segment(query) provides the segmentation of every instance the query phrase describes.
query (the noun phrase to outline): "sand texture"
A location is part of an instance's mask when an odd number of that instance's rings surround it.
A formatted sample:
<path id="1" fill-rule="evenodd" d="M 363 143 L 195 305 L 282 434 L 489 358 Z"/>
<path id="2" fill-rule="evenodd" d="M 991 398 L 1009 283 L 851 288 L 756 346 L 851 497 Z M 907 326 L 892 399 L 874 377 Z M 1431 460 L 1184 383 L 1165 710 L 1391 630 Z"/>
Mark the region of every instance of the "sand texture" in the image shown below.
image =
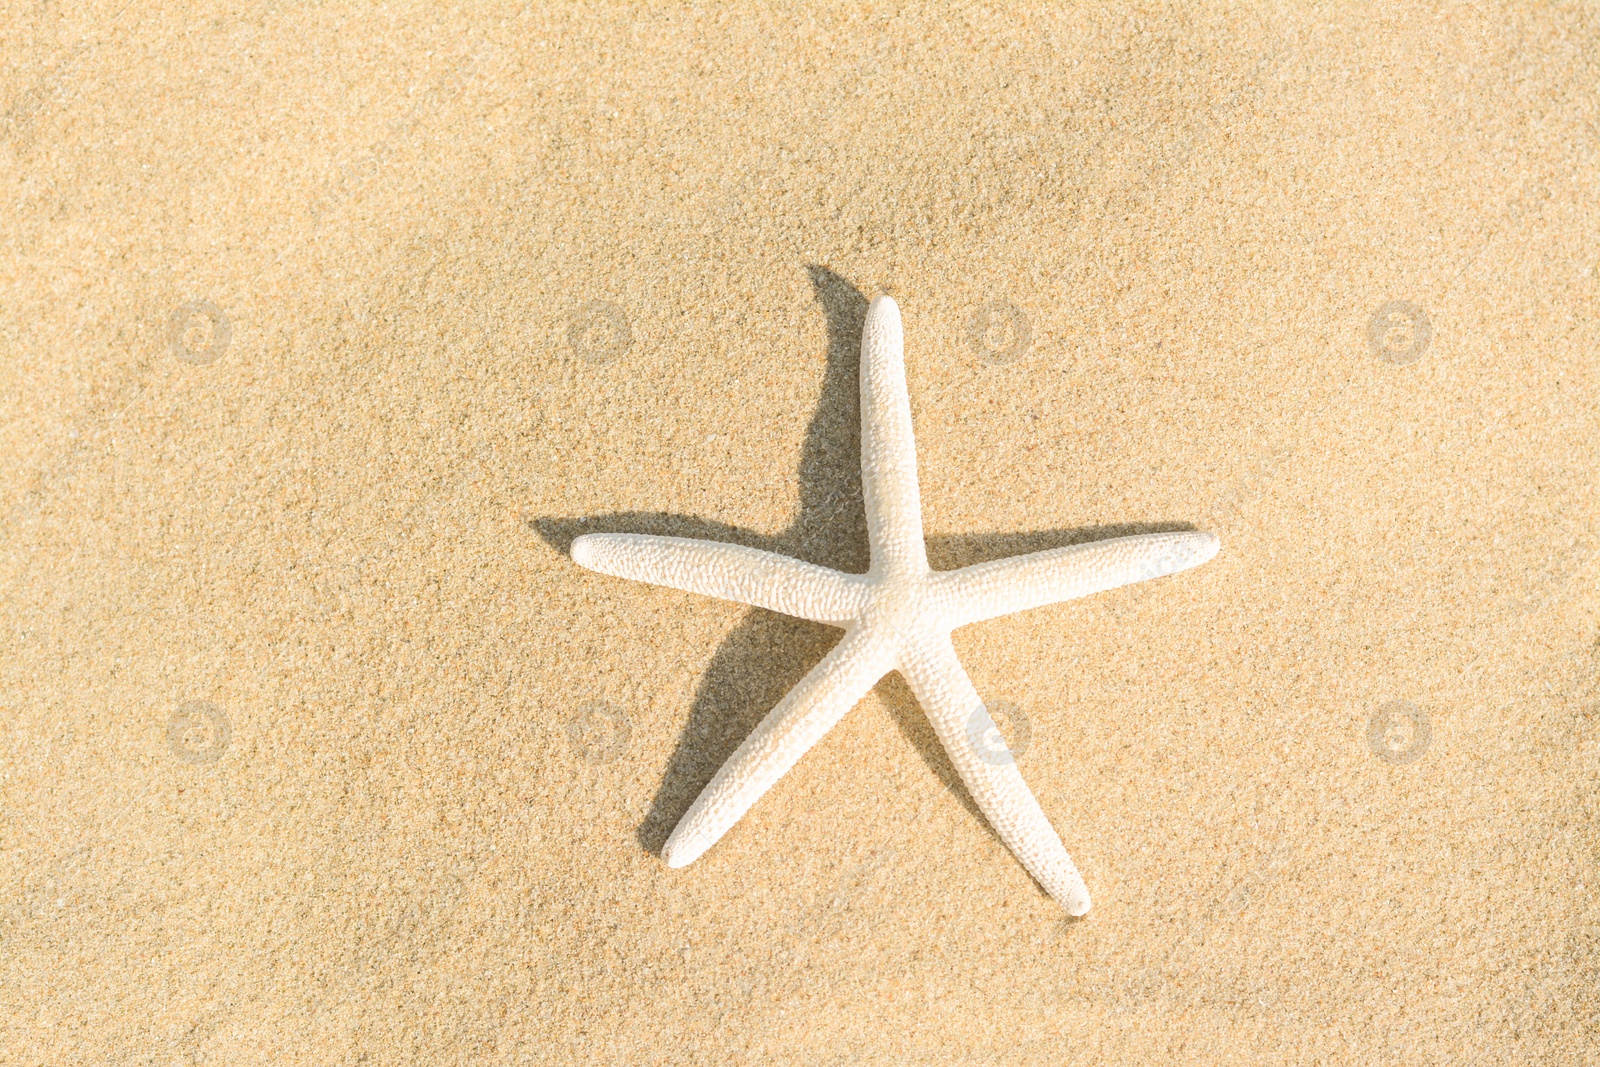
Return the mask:
<path id="1" fill-rule="evenodd" d="M 0 19 L 0 518 L 0 1065 L 805 1064 L 809 1067 L 1157 1064 L 1600 1064 L 1600 11 L 1593 5 L 953 7 L 496 6 L 13 4 Z M 583 570 L 566 553 L 583 531 L 721 538 L 849 571 L 866 568 L 856 381 L 863 314 L 877 292 L 900 303 L 929 558 L 940 569 L 1120 534 L 1196 529 L 1220 536 L 1221 555 L 1193 571 L 957 630 L 954 646 L 1094 896 L 1088 917 L 1069 920 L 986 827 L 902 677 L 886 677 L 702 859 L 671 871 L 658 852 L 701 786 L 841 631 Z"/>

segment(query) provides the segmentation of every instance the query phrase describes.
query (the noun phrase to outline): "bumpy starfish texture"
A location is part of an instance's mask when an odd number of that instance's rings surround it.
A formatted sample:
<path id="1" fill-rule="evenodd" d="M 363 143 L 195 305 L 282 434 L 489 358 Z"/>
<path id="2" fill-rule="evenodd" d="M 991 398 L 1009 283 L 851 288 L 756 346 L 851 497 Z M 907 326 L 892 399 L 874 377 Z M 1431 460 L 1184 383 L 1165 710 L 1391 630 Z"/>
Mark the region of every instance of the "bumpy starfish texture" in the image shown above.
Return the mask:
<path id="1" fill-rule="evenodd" d="M 712 596 L 844 628 L 844 638 L 769 713 L 710 781 L 670 835 L 662 854 L 669 867 L 685 867 L 709 849 L 886 673 L 897 669 L 905 676 L 980 810 L 1031 875 L 1073 916 L 1086 914 L 1091 904 L 1083 879 L 1024 780 L 953 649 L 949 634 L 957 627 L 1178 572 L 1215 557 L 1220 543 L 1212 533 L 1180 532 L 1135 535 L 1044 551 L 937 573 L 926 560 L 899 308 L 891 298 L 879 295 L 870 305 L 863 330 L 860 371 L 862 480 L 871 553 L 867 574 L 843 573 L 751 547 L 683 538 L 615 533 L 585 534 L 572 542 L 572 559 L 594 571 Z"/>

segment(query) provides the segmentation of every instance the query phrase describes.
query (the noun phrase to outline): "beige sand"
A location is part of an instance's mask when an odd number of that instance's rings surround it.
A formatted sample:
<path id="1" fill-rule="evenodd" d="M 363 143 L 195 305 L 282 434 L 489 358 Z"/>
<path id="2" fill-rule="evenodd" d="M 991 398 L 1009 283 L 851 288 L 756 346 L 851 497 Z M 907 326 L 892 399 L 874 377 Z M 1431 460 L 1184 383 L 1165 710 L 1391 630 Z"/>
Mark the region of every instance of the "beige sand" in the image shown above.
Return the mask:
<path id="1" fill-rule="evenodd" d="M 115 3 L 89 13 L 17 4 L 0 21 L 4 491 L 0 799 L 0 1064 L 1593 1064 L 1600 1060 L 1596 455 L 1600 455 L 1600 22 L 1592 6 L 1240 9 L 1059 7 L 1045 14 L 843 8 L 782 16 L 719 9 L 196 7 Z M 670 872 L 653 852 L 720 759 L 832 642 L 835 631 L 581 572 L 561 550 L 581 528 L 720 535 L 841 567 L 864 566 L 853 389 L 861 301 L 882 290 L 901 300 L 932 558 L 942 567 L 1129 530 L 1196 526 L 1221 535 L 1222 556 L 1193 573 L 960 631 L 957 645 L 981 693 L 1010 707 L 1024 773 L 1087 876 L 1096 910 L 1068 922 L 979 820 L 902 681 L 887 679 L 702 862 Z"/>

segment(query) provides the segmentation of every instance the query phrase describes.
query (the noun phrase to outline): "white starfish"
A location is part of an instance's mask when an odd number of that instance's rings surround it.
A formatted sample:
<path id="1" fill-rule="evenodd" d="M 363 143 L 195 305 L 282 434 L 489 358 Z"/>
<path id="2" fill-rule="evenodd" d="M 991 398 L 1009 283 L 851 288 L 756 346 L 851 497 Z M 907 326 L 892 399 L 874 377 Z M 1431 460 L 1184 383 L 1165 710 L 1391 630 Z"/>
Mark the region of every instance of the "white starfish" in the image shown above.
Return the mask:
<path id="1" fill-rule="evenodd" d="M 866 574 L 848 574 L 746 546 L 684 538 L 616 533 L 585 534 L 571 544 L 572 559 L 591 570 L 730 600 L 844 628 L 846 636 L 772 710 L 731 756 L 681 819 L 662 851 L 668 867 L 683 867 L 702 855 L 882 677 L 896 668 L 905 676 L 979 808 L 1026 869 L 1072 915 L 1086 914 L 1091 904 L 1082 877 L 1020 774 L 953 649 L 949 634 L 956 627 L 1181 571 L 1212 559 L 1220 545 L 1211 533 L 1179 532 L 1136 535 L 1038 552 L 938 573 L 926 561 L 899 308 L 889 296 L 877 296 L 867 312 L 861 346 L 862 481 L 872 560 Z"/>

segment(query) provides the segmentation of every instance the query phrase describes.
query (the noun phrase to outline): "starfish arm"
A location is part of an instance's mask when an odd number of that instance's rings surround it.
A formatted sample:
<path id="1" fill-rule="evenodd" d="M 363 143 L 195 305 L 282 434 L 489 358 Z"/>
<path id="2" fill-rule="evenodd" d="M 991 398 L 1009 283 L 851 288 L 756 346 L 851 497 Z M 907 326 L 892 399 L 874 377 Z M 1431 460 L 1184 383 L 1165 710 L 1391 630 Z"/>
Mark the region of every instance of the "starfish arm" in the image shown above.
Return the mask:
<path id="1" fill-rule="evenodd" d="M 1017 769 L 1014 761 L 946 636 L 906 646 L 899 665 L 966 786 L 986 818 L 1025 868 L 1071 915 L 1080 916 L 1090 910 L 1090 897 L 1078 869 Z"/>
<path id="2" fill-rule="evenodd" d="M 880 295 L 871 302 L 863 328 L 860 371 L 861 447 L 863 490 L 873 573 L 923 573 L 927 568 L 921 518 L 915 446 L 905 374 L 902 319 L 894 299 Z"/>
<path id="3" fill-rule="evenodd" d="M 726 833 L 764 793 L 798 761 L 893 665 L 893 646 L 864 628 L 852 631 L 777 704 L 718 771 L 679 822 L 663 848 L 662 857 L 670 868 L 682 867 L 694 861 Z"/>
<path id="4" fill-rule="evenodd" d="M 1202 564 L 1215 556 L 1221 544 L 1214 534 L 1202 532 L 1172 532 L 1129 536 L 1064 547 L 980 564 L 932 576 L 936 597 L 944 604 L 952 626 L 959 626 L 1167 575 Z"/>
<path id="5" fill-rule="evenodd" d="M 613 576 L 637 580 L 759 607 L 818 622 L 842 625 L 860 615 L 865 606 L 867 586 L 859 576 L 845 574 L 778 554 L 734 544 L 664 536 L 615 533 L 585 534 L 573 540 L 571 557 L 583 567 Z"/>

